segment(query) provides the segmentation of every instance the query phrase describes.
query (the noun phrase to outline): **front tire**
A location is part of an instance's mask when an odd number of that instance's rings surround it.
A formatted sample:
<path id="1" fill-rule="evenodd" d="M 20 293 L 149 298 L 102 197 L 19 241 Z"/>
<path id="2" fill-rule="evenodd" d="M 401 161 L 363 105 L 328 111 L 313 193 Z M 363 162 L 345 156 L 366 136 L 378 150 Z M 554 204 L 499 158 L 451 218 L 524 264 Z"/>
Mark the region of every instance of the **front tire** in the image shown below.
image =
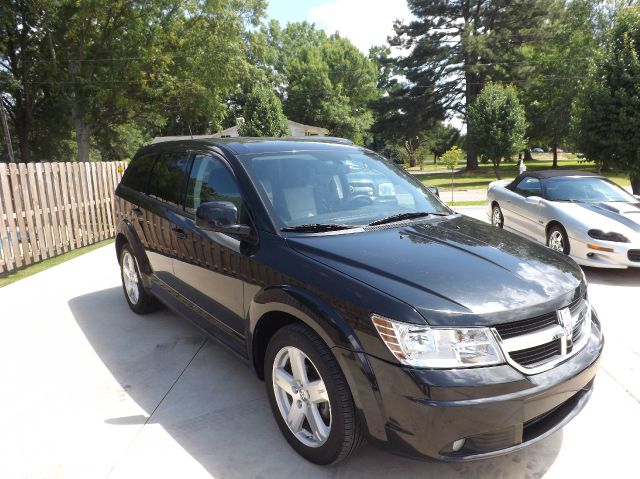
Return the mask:
<path id="1" fill-rule="evenodd" d="M 570 245 L 567 233 L 563 227 L 559 225 L 553 225 L 549 230 L 547 236 L 547 246 L 553 250 L 564 254 L 569 256 L 570 250 Z"/>
<path id="2" fill-rule="evenodd" d="M 363 435 L 347 383 L 331 351 L 317 334 L 302 324 L 293 324 L 280 329 L 272 338 L 267 348 L 265 362 L 265 383 L 273 414 L 281 431 L 292 448 L 307 460 L 316 464 L 325 465 L 340 462 L 355 452 L 363 441 Z"/>
<path id="3" fill-rule="evenodd" d="M 145 290 L 142 283 L 137 261 L 133 252 L 128 244 L 124 244 L 120 253 L 120 263 L 122 284 L 126 300 L 131 310 L 138 314 L 147 314 L 158 309 L 159 305 L 158 301 Z"/>

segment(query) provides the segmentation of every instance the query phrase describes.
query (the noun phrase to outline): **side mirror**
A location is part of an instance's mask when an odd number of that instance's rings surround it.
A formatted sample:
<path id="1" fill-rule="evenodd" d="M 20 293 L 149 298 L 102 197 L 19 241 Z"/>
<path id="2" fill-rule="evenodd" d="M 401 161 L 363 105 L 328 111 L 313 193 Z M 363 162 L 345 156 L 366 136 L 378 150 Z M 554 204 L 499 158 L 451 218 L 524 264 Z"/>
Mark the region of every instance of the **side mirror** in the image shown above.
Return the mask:
<path id="1" fill-rule="evenodd" d="M 539 205 L 542 198 L 538 196 L 530 196 L 525 198 L 525 202 L 528 204 L 532 204 Z"/>
<path id="2" fill-rule="evenodd" d="M 204 230 L 209 231 L 225 233 L 240 236 L 250 236 L 251 232 L 251 228 L 247 225 L 238 224 L 238 210 L 234 203 L 226 201 L 214 201 L 202 203 L 198 208 L 196 212 L 196 226 Z"/>

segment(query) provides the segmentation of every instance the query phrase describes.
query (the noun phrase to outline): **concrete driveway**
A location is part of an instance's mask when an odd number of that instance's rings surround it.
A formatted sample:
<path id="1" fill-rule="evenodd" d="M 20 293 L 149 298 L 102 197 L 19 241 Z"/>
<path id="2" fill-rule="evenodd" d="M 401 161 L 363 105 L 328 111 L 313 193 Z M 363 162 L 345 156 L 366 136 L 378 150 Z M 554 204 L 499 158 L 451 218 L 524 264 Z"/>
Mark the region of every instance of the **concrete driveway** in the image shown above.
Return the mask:
<path id="1" fill-rule="evenodd" d="M 564 430 L 527 449 L 496 459 L 464 464 L 427 463 L 394 456 L 368 446 L 345 464 L 325 468 L 311 465 L 295 454 L 283 439 L 270 413 L 263 384 L 237 359 L 184 320 L 165 310 L 142 318 L 130 313 L 122 295 L 113 246 L 106 247 L 0 289 L 0 373 L 0 478 L 125 478 L 204 477 L 227 478 L 427 478 L 483 478 L 590 477 L 614 473 L 615 477 L 637 476 L 637 440 L 635 432 L 640 420 L 640 320 L 637 307 L 640 290 L 640 271 L 588 271 L 593 301 L 601 316 L 607 338 L 604 361 L 591 402 Z"/>

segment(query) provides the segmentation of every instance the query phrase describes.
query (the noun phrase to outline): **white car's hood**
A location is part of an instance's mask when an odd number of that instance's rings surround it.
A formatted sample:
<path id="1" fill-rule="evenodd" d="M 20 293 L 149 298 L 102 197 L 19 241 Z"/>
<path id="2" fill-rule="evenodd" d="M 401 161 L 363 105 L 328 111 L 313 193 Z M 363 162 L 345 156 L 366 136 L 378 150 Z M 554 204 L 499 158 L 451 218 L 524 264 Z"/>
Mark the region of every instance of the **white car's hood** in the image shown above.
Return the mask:
<path id="1" fill-rule="evenodd" d="M 600 229 L 607 232 L 611 231 L 620 233 L 629 236 L 640 237 L 640 203 L 612 202 L 601 202 L 599 203 L 567 203 L 563 204 L 562 208 L 576 218 L 582 221 L 591 228 Z"/>

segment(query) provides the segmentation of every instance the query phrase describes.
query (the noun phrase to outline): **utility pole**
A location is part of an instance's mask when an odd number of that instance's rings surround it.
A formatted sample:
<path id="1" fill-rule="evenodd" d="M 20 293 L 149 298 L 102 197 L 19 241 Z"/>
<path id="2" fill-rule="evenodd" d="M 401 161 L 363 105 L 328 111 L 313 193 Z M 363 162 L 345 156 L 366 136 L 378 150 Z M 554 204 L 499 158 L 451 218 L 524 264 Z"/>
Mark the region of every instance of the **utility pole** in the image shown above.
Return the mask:
<path id="1" fill-rule="evenodd" d="M 0 115 L 3 127 L 5 139 L 6 140 L 9 159 L 9 161 L 15 163 L 15 159 L 12 147 L 11 139 L 9 130 L 8 125 L 6 113 L 4 106 L 3 99 L 4 99 L 4 95 L 0 93 Z"/>

